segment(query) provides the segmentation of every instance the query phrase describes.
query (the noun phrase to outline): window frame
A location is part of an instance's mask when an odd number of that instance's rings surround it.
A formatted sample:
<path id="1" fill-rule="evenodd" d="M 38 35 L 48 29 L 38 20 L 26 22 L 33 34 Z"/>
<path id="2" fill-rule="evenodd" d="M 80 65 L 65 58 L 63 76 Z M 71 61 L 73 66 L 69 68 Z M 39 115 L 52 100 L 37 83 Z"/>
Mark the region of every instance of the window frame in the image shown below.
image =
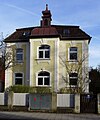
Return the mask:
<path id="1" fill-rule="evenodd" d="M 70 87 L 74 87 L 78 86 L 78 79 L 78 73 L 74 72 L 70 72 L 72 73 L 69 73 L 69 85 Z M 71 79 L 76 79 L 76 81 L 75 81 L 77 84 L 73 85 L 74 84 L 70 84 Z M 76 76 L 72 77 L 74 76 L 70 77 L 70 74 L 77 74 L 77 78 Z"/>
<path id="2" fill-rule="evenodd" d="M 76 47 L 69 47 L 68 52 L 68 60 L 73 62 L 76 61 L 74 62 L 78 61 L 78 48 Z M 71 59 L 71 54 L 76 54 L 76 59 Z M 76 48 L 76 52 L 75 50 L 71 51 L 71 48 Z"/>
<path id="3" fill-rule="evenodd" d="M 39 71 L 36 75 L 36 86 L 48 87 L 51 86 L 51 73 L 48 71 Z M 49 73 L 49 76 L 40 76 L 38 75 L 42 72 L 46 72 Z M 38 82 L 38 78 L 42 78 L 42 80 L 43 84 L 41 85 L 37 84 L 40 82 Z M 45 85 L 45 78 L 49 78 L 49 85 Z"/>
<path id="4" fill-rule="evenodd" d="M 50 53 L 50 46 L 48 45 L 42 45 L 38 47 L 38 54 L 38 59 L 42 59 L 40 60 L 46 59 L 46 60 L 50 59 Z M 48 46 L 49 48 L 41 49 L 39 49 L 39 48 L 43 46 Z M 40 52 L 42 52 L 43 56 L 44 57 L 40 57 Z M 46 52 L 48 52 L 49 54 L 48 56 L 49 56 L 49 57 L 47 57 L 46 56 Z"/>
<path id="5" fill-rule="evenodd" d="M 14 75 L 14 85 L 23 85 L 24 81 L 24 73 L 22 72 L 15 72 Z M 21 79 L 22 78 L 22 84 L 16 84 L 16 77 L 18 80 L 18 78 Z M 17 77 L 16 76 L 16 74 L 19 74 L 17 73 L 22 74 L 22 77 Z"/>
<path id="6" fill-rule="evenodd" d="M 24 58 L 24 53 L 23 48 L 17 48 L 16 50 L 16 62 L 21 63 L 23 62 Z M 18 56 L 17 55 L 21 55 L 21 58 L 23 59 L 18 59 Z M 17 50 L 23 50 L 21 52 L 17 52 Z"/>

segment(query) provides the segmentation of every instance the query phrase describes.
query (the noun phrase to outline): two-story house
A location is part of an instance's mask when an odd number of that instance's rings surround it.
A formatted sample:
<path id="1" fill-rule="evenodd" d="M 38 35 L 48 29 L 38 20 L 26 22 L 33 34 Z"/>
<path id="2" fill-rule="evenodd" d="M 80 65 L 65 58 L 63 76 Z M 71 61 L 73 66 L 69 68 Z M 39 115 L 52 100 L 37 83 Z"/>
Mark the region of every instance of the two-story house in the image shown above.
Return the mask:
<path id="1" fill-rule="evenodd" d="M 88 92 L 88 47 L 91 37 L 77 26 L 59 25 L 51 25 L 52 17 L 50 10 L 48 10 L 48 5 L 46 5 L 46 9 L 42 12 L 42 19 L 40 22 L 40 26 L 25 28 L 15 29 L 17 30 L 4 40 L 5 42 L 12 52 L 13 57 L 16 64 L 5 71 L 5 88 L 15 85 L 23 85 L 35 87 L 50 87 L 53 93 L 53 91 L 57 92 L 61 90 L 59 89 L 65 88 L 69 89 L 70 88 L 74 89 L 78 88 L 82 88 L 82 91 L 87 92 Z"/>

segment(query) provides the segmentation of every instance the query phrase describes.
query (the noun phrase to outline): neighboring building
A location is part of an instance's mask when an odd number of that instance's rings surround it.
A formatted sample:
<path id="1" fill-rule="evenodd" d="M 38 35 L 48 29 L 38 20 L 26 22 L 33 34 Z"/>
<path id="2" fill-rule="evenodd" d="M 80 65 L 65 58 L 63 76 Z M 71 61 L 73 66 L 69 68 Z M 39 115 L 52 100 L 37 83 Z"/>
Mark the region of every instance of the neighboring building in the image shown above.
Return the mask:
<path id="1" fill-rule="evenodd" d="M 50 17 L 52 16 L 50 10 L 48 10 L 48 6 L 46 4 L 46 10 L 41 12 L 43 14 L 40 26 L 36 27 L 32 27 L 26 28 L 16 29 L 16 31 L 4 40 L 7 45 L 12 49 L 12 51 L 16 64 L 16 65 L 12 67 L 7 69 L 5 72 L 5 88 L 6 88 L 13 85 L 24 85 L 36 87 L 50 87 L 53 93 L 53 91 L 57 92 L 61 90 L 60 89 L 65 87 L 69 89 L 69 88 L 76 89 L 74 88 L 79 88 L 81 87 L 84 92 L 88 92 L 88 76 L 87 78 L 88 72 L 88 45 L 90 41 L 91 37 L 79 28 L 79 26 L 56 25 L 51 25 L 52 18 Z M 73 69 L 69 69 L 70 71 L 67 69 L 72 67 L 70 66 L 74 66 Z M 80 66 L 78 70 L 75 69 L 78 68 L 78 65 Z M 64 80 L 64 76 L 66 76 L 66 80 Z M 64 64 L 60 63 L 64 61 Z M 81 78 L 80 82 L 79 83 L 79 79 Z M 78 77 L 81 76 L 80 78 Z"/>
<path id="2" fill-rule="evenodd" d="M 4 92 L 4 89 L 5 85 L 4 87 L 5 81 L 5 75 L 4 64 L 2 63 L 4 63 L 2 58 L 2 54 L 0 50 L 0 92 Z"/>
<path id="3" fill-rule="evenodd" d="M 98 68 L 92 69 L 94 68 L 90 69 L 89 74 L 90 83 L 89 86 L 89 92 L 95 94 L 96 94 L 100 93 L 100 70 Z"/>

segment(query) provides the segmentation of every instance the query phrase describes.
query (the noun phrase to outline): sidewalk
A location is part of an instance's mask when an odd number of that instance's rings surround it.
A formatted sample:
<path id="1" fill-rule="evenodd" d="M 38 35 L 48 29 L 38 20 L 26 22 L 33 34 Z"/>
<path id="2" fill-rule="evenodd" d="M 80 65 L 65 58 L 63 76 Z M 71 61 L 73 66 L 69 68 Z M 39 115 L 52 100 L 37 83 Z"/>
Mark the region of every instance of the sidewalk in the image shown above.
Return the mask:
<path id="1" fill-rule="evenodd" d="M 0 120 L 5 120 L 3 119 L 8 120 L 100 120 L 100 115 L 92 114 L 63 114 L 49 113 L 41 113 L 27 112 L 0 112 Z"/>

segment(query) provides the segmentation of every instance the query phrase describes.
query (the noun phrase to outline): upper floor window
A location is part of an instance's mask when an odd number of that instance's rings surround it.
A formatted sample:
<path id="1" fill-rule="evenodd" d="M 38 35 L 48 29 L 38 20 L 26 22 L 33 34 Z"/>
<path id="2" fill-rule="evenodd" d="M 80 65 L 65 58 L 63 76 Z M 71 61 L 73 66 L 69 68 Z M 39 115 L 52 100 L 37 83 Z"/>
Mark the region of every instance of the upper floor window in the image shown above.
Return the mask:
<path id="1" fill-rule="evenodd" d="M 39 48 L 39 58 L 42 59 L 46 59 L 50 58 L 50 46 L 48 45 L 41 45 Z"/>
<path id="2" fill-rule="evenodd" d="M 39 71 L 38 78 L 38 85 L 42 86 L 46 86 L 50 85 L 50 73 L 45 71 L 41 71 L 40 73 Z"/>
<path id="3" fill-rule="evenodd" d="M 18 62 L 22 62 L 23 60 L 23 49 L 19 48 L 17 49 L 16 50 L 16 61 Z"/>
<path id="4" fill-rule="evenodd" d="M 69 76 L 69 85 L 73 85 L 76 86 L 77 84 L 78 78 L 78 74 L 76 73 L 70 73 Z"/>
<path id="5" fill-rule="evenodd" d="M 78 53 L 77 47 L 70 47 L 69 50 L 69 60 L 73 60 L 71 61 L 75 60 L 76 62 L 77 58 L 77 51 Z"/>
<path id="6" fill-rule="evenodd" d="M 23 83 L 23 74 L 21 73 L 15 73 L 15 85 L 22 85 Z"/>

